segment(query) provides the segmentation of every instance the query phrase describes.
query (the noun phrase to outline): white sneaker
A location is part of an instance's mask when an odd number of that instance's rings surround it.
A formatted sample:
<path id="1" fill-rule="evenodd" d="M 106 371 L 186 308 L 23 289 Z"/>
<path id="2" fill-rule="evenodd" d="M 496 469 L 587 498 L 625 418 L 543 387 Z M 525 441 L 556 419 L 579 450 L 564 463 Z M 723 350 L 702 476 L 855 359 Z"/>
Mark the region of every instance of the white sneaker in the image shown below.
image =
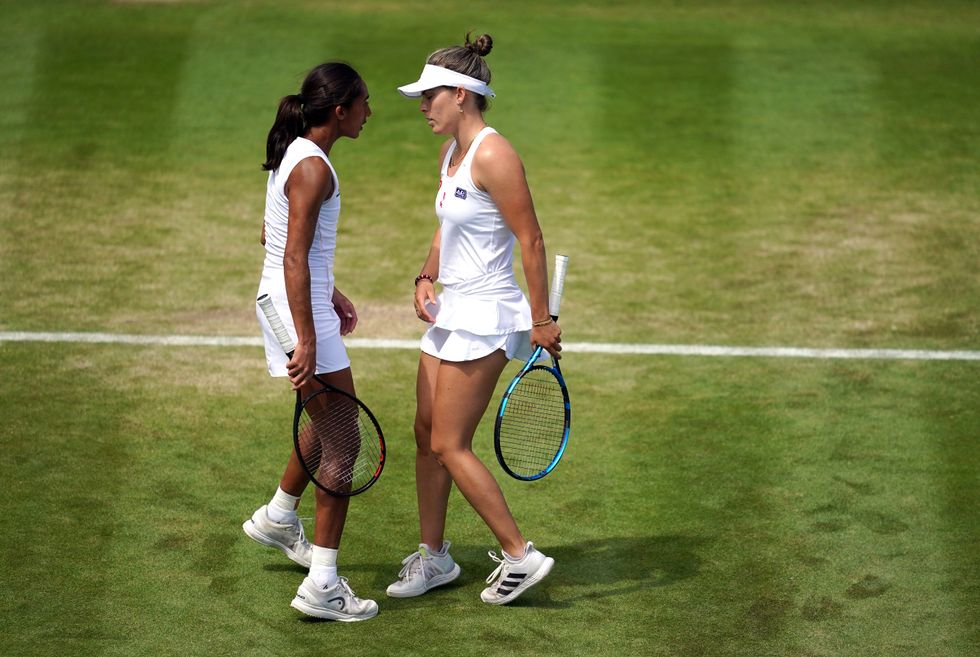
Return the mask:
<path id="1" fill-rule="evenodd" d="M 491 558 L 499 564 L 486 581 L 490 586 L 481 592 L 481 599 L 488 604 L 502 605 L 511 602 L 519 596 L 527 589 L 539 582 L 548 575 L 554 564 L 554 559 L 546 556 L 534 548 L 532 543 L 528 541 L 524 557 L 519 562 L 513 562 L 500 558 L 492 551 L 488 553 Z"/>
<path id="2" fill-rule="evenodd" d="M 333 587 L 318 587 L 310 577 L 306 577 L 299 587 L 290 606 L 310 616 L 346 622 L 352 622 L 370 619 L 378 614 L 378 606 L 375 601 L 357 598 L 351 589 L 346 578 L 341 577 Z"/>
<path id="3" fill-rule="evenodd" d="M 461 571 L 448 552 L 451 542 L 445 541 L 443 545 L 444 557 L 433 556 L 430 552 L 430 548 L 424 544 L 420 544 L 418 550 L 407 557 L 401 562 L 403 566 L 398 575 L 400 579 L 388 586 L 386 591 L 388 596 L 398 598 L 412 597 L 421 595 L 431 589 L 448 583 L 456 579 Z"/>
<path id="4" fill-rule="evenodd" d="M 312 549 L 305 536 L 302 522 L 298 517 L 292 524 L 282 524 L 272 521 L 269 517 L 267 511 L 267 505 L 263 505 L 253 514 L 251 518 L 243 523 L 242 528 L 249 537 L 261 544 L 282 550 L 294 562 L 307 568 L 311 566 Z"/>

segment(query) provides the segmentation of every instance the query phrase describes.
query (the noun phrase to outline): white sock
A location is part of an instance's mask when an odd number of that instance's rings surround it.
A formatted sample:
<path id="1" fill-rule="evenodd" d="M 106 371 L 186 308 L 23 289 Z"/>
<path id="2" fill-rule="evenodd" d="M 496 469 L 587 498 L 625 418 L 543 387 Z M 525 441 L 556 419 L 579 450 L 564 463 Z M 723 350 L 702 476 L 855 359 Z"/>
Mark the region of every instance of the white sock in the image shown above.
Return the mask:
<path id="1" fill-rule="evenodd" d="M 274 522 L 282 524 L 288 524 L 297 518 L 296 507 L 301 497 L 291 495 L 282 490 L 280 486 L 268 504 L 267 511 L 269 518 Z"/>
<path id="2" fill-rule="evenodd" d="M 423 543 L 422 544 L 430 556 L 438 558 L 445 558 L 448 554 L 449 542 L 444 541 L 440 549 L 439 550 L 435 550 L 427 544 Z"/>
<path id="3" fill-rule="evenodd" d="M 514 557 L 510 555 L 505 551 L 503 549 L 501 550 L 505 558 L 508 562 L 515 563 L 522 561 L 526 557 L 527 553 L 527 545 L 526 543 L 524 549 L 519 557 Z"/>
<path id="4" fill-rule="evenodd" d="M 328 588 L 334 586 L 338 580 L 337 559 L 339 550 L 312 545 L 312 556 L 309 576 L 318 587 L 323 588 Z"/>

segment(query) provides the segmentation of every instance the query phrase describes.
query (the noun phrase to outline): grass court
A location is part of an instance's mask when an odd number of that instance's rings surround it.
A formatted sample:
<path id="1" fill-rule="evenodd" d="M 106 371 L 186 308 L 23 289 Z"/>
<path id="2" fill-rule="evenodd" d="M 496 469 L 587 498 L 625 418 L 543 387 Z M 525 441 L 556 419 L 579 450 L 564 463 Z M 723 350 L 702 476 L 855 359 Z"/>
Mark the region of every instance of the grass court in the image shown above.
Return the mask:
<path id="1" fill-rule="evenodd" d="M 348 60 L 368 82 L 373 113 L 359 140 L 338 142 L 331 154 L 344 192 L 336 283 L 360 308 L 359 338 L 416 339 L 422 330 L 411 309 L 412 283 L 432 237 L 439 140 L 395 86 L 415 80 L 429 52 L 460 41 L 468 29 L 491 33 L 494 100 L 487 118 L 521 153 L 549 249 L 571 255 L 561 319 L 566 342 L 955 350 L 980 350 L 980 7 L 970 2 L 514 2 L 43 1 L 0 5 L 0 332 L 98 332 L 147 335 L 258 336 L 252 303 L 260 272 L 264 142 L 280 96 L 295 92 L 306 70 L 326 59 Z M 352 655 L 963 656 L 980 652 L 980 364 L 976 361 L 845 360 L 568 353 L 562 363 L 573 397 L 570 449 L 554 473 L 533 485 L 505 479 L 492 455 L 492 422 L 484 422 L 474 444 L 496 472 L 524 534 L 558 562 L 548 580 L 505 609 L 479 602 L 493 537 L 455 491 L 447 531 L 464 574 L 455 584 L 417 599 L 388 600 L 383 591 L 418 540 L 413 478 L 414 351 L 350 349 L 357 386 L 385 426 L 390 458 L 380 483 L 353 503 L 341 551 L 341 574 L 382 608 L 376 620 L 353 624 L 311 622 L 287 606 L 304 574 L 286 559 L 247 540 L 239 526 L 273 491 L 288 450 L 292 394 L 267 376 L 261 348 L 0 341 L 0 564 L 0 634 L 9 655 Z"/>

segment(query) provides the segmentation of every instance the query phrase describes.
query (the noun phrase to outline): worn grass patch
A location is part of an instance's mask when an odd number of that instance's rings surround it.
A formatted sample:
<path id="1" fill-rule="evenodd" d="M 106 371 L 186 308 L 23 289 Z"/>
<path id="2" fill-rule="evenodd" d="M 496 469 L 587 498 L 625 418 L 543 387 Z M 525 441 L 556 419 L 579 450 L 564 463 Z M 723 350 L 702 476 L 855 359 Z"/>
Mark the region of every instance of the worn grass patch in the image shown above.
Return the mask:
<path id="1" fill-rule="evenodd" d="M 474 29 L 492 33 L 495 100 L 488 118 L 522 153 L 549 249 L 572 256 L 561 317 L 566 340 L 832 347 L 979 348 L 980 86 L 975 2 L 830 3 L 502 2 L 486 7 L 412 2 L 319 2 L 6 2 L 0 13 L 0 330 L 255 335 L 254 298 L 263 254 L 258 242 L 265 178 L 259 167 L 277 101 L 319 60 L 351 61 L 367 79 L 374 113 L 360 140 L 340 142 L 332 153 L 345 195 L 337 263 L 337 284 L 360 307 L 359 337 L 411 338 L 421 331 L 410 310 L 411 284 L 431 240 L 439 142 L 394 87 L 415 78 L 426 54 Z M 382 420 L 392 452 L 382 482 L 354 505 L 340 561 L 356 590 L 382 603 L 378 620 L 351 626 L 303 621 L 287 607 L 303 572 L 243 538 L 239 523 L 271 495 L 287 450 L 291 393 L 266 375 L 261 349 L 0 343 L 0 469 L 7 491 L 0 508 L 0 558 L 5 574 L 0 625 L 7 653 L 19 655 L 390 655 L 974 655 L 980 647 L 980 531 L 976 518 L 980 391 L 975 364 L 570 355 L 563 363 L 573 398 L 573 441 L 559 469 L 537 484 L 500 481 L 524 531 L 559 562 L 548 582 L 505 610 L 479 603 L 492 538 L 458 495 L 451 500 L 450 538 L 465 573 L 458 584 L 420 599 L 394 601 L 382 593 L 417 540 L 413 479 L 414 351 L 351 350 L 358 389 Z M 485 423 L 476 450 L 496 468 Z"/>

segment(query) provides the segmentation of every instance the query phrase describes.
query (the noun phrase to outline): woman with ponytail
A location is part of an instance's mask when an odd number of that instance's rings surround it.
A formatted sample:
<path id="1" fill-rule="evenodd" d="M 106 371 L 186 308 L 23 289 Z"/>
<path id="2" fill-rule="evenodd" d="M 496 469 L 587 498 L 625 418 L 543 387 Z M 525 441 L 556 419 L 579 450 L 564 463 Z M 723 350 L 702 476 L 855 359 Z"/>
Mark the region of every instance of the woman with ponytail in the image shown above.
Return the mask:
<path id="1" fill-rule="evenodd" d="M 291 360 L 287 358 L 261 310 L 255 310 L 263 332 L 269 375 L 289 378 L 293 389 L 308 394 L 314 391 L 311 377 L 315 373 L 335 387 L 355 394 L 349 359 L 341 337 L 353 331 L 358 321 L 354 306 L 334 285 L 333 263 L 340 206 L 340 184 L 328 154 L 340 137 L 357 138 L 371 113 L 366 84 L 351 66 L 333 61 L 316 67 L 306 76 L 299 93 L 282 98 L 268 138 L 263 169 L 269 172 L 262 238 L 266 254 L 258 294 L 270 296 L 296 346 Z M 337 556 L 350 498 L 333 497 L 316 488 L 314 544 L 310 546 L 295 509 L 310 480 L 293 452 L 274 496 L 243 524 L 244 533 L 259 543 L 282 550 L 294 562 L 310 569 L 291 605 L 309 615 L 344 621 L 365 620 L 378 614 L 376 602 L 357 598 L 346 581 L 337 574 Z"/>
<path id="2" fill-rule="evenodd" d="M 418 551 L 405 558 L 398 580 L 386 589 L 390 597 L 413 597 L 456 579 L 461 571 L 449 553 L 450 542 L 444 538 L 449 491 L 453 483 L 488 526 L 501 546 L 503 555 L 489 554 L 497 564 L 480 596 L 486 604 L 507 604 L 549 574 L 554 562 L 523 537 L 493 476 L 472 450 L 473 435 L 509 358 L 529 359 L 533 342 L 557 357 L 561 349 L 559 326 L 550 319 L 545 248 L 521 160 L 509 142 L 486 124 L 483 116 L 494 93 L 489 86 L 490 72 L 484 59 L 493 46 L 490 35 L 482 35 L 475 41 L 437 51 L 428 58 L 419 81 L 398 88 L 405 97 L 420 98 L 420 109 L 433 133 L 450 137 L 443 145 L 439 157 L 441 181 L 435 204 L 439 225 L 415 284 L 414 304 L 417 317 L 430 325 L 422 338 L 417 380 L 416 445 L 416 478 L 421 540 Z M 519 242 L 528 296 L 519 289 L 513 270 L 513 246 Z M 436 297 L 435 280 L 442 284 L 442 293 Z"/>

